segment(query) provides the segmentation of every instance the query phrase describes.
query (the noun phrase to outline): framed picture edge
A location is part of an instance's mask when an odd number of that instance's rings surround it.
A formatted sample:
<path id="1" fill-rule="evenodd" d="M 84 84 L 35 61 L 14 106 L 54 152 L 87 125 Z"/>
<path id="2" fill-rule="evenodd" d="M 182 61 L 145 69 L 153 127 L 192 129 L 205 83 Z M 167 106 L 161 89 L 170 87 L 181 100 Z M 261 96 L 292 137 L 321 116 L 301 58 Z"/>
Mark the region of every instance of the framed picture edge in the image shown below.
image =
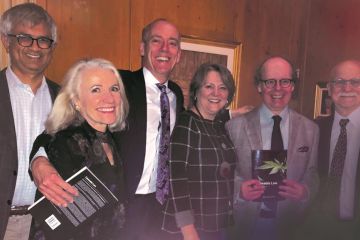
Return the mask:
<path id="1" fill-rule="evenodd" d="M 326 82 L 318 82 L 317 84 L 316 82 L 315 93 L 314 110 L 314 119 L 315 119 L 320 116 L 329 116 L 329 114 L 322 114 L 321 112 L 323 100 L 323 95 L 324 91 L 328 91 Z"/>

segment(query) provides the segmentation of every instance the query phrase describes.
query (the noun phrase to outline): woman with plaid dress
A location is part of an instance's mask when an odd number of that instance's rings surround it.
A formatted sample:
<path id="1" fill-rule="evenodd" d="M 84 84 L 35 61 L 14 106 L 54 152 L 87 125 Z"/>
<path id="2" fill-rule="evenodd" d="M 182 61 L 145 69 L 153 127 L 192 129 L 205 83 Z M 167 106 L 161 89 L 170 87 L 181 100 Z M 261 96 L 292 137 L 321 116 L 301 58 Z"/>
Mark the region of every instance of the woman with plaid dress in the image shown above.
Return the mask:
<path id="1" fill-rule="evenodd" d="M 222 65 L 206 63 L 200 66 L 191 81 L 189 110 L 182 113 L 178 118 L 177 123 L 173 131 L 170 148 L 170 197 L 166 204 L 163 226 L 164 230 L 174 233 L 181 232 L 184 239 L 226 239 L 226 229 L 231 223 L 231 214 L 232 206 L 234 170 L 236 158 L 233 145 L 226 132 L 223 122 L 216 120 L 215 116 L 229 105 L 234 96 L 235 88 L 232 76 L 228 69 Z"/>

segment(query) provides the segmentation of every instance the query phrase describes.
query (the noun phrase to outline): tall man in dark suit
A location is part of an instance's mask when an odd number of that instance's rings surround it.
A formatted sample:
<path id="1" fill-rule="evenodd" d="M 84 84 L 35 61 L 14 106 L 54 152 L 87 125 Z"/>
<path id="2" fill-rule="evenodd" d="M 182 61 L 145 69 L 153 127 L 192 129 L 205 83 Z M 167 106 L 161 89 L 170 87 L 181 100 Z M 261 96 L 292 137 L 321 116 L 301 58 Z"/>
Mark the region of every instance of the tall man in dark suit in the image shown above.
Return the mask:
<path id="1" fill-rule="evenodd" d="M 125 174 L 129 197 L 130 201 L 128 207 L 126 234 L 126 239 L 167 239 L 164 232 L 161 231 L 162 211 L 163 206 L 156 200 L 156 186 L 158 162 L 159 137 L 161 117 L 160 104 L 160 96 L 161 92 L 157 84 L 165 85 L 170 107 L 170 132 L 173 129 L 177 115 L 183 108 L 183 96 L 180 87 L 173 82 L 169 80 L 170 74 L 175 65 L 180 59 L 180 34 L 173 24 L 165 20 L 156 20 L 145 27 L 142 33 L 142 41 L 140 47 L 143 68 L 135 72 L 121 71 L 121 75 L 123 79 L 129 102 L 130 110 L 128 121 L 128 129 L 118 135 L 118 141 L 120 145 L 122 157 L 125 161 Z"/>
<path id="2" fill-rule="evenodd" d="M 0 24 L 1 30 L 1 41 L 9 56 L 10 65 L 0 72 L 0 108 L 2 112 L 0 119 L 0 187 L 1 191 L 0 200 L 0 239 L 28 240 L 31 221 L 31 216 L 27 211 L 27 206 L 33 203 L 36 189 L 28 174 L 28 159 L 34 139 L 44 130 L 43 124 L 52 106 L 52 102 L 58 90 L 58 86 L 44 77 L 44 72 L 51 60 L 56 40 L 56 26 L 53 20 L 43 8 L 34 4 L 27 3 L 12 7 L 2 15 Z"/>
<path id="3" fill-rule="evenodd" d="M 359 228 L 360 220 L 360 164 L 358 164 L 360 157 L 360 61 L 356 60 L 347 60 L 336 65 L 331 71 L 327 87 L 335 108 L 335 112 L 331 116 L 317 119 L 320 130 L 319 153 L 319 160 L 320 190 L 312 211 L 308 224 L 311 230 L 312 239 L 343 239 L 347 240 L 360 239 L 355 235 Z"/>
<path id="4" fill-rule="evenodd" d="M 315 123 L 288 107 L 297 77 L 291 63 L 282 57 L 270 57 L 261 64 L 255 75 L 255 85 L 263 100 L 262 105 L 238 118 L 230 120 L 226 125 L 236 150 L 237 158 L 237 164 L 235 173 L 234 206 L 235 227 L 237 231 L 237 239 L 253 240 L 262 239 L 276 240 L 281 239 L 292 239 L 290 235 L 293 229 L 300 220 L 305 208 L 316 193 L 318 185 L 317 164 L 317 153 L 319 130 Z M 281 142 L 281 148 L 287 150 L 287 178 L 280 187 L 279 194 L 286 200 L 277 201 L 253 201 L 264 194 L 264 189 L 259 180 L 252 175 L 252 150 L 275 150 L 273 145 L 277 145 Z M 279 135 L 276 141 L 272 140 L 275 129 L 279 130 Z M 276 118 L 280 120 L 278 127 L 274 128 Z"/>

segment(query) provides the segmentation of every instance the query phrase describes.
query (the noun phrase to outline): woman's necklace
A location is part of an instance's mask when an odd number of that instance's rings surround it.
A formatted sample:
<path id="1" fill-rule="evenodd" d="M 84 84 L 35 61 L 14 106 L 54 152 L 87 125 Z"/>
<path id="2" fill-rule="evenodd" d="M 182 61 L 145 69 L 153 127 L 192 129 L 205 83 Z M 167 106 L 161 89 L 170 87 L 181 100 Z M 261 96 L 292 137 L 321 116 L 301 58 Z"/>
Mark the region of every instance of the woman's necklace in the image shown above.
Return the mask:
<path id="1" fill-rule="evenodd" d="M 202 121 L 203 119 L 204 121 L 204 118 L 198 108 L 196 104 L 194 106 Z"/>

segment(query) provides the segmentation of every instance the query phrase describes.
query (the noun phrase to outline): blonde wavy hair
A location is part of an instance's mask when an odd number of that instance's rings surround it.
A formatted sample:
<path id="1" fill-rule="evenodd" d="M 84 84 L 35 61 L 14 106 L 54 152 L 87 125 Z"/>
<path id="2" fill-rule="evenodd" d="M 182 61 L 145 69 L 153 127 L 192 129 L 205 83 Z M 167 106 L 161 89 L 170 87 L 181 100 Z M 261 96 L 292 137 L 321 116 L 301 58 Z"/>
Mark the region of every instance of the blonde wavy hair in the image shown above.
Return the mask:
<path id="1" fill-rule="evenodd" d="M 65 75 L 60 91 L 55 101 L 51 112 L 45 124 L 45 129 L 48 134 L 54 134 L 59 131 L 66 128 L 71 125 L 80 125 L 84 120 L 79 111 L 76 110 L 74 102 L 78 98 L 80 90 L 80 83 L 85 80 L 82 73 L 88 69 L 99 68 L 111 70 L 118 80 L 119 86 L 119 92 L 121 100 L 119 111 L 115 123 L 109 125 L 109 130 L 113 132 L 115 131 L 119 131 L 125 128 L 126 124 L 126 120 L 129 110 L 129 106 L 122 80 L 115 66 L 108 60 L 97 58 L 89 59 L 81 60 L 72 65 Z"/>

